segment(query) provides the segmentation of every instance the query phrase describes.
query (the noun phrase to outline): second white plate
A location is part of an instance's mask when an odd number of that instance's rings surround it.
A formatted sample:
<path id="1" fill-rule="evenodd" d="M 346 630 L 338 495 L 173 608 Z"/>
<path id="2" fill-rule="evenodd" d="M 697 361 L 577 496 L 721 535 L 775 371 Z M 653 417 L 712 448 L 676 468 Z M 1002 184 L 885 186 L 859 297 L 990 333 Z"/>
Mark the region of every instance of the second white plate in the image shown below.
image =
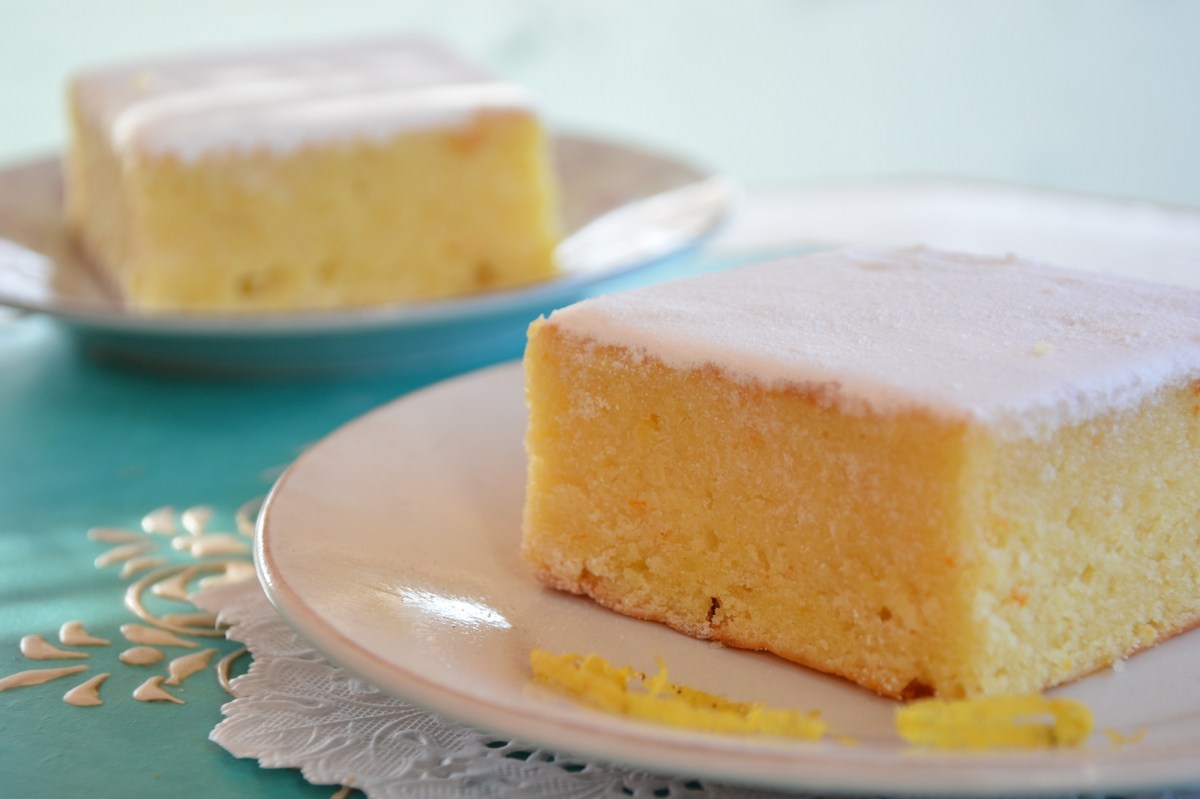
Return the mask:
<path id="1" fill-rule="evenodd" d="M 681 159 L 635 146 L 581 135 L 560 134 L 552 140 L 566 237 L 555 253 L 562 274 L 554 279 L 520 288 L 439 301 L 383 305 L 331 311 L 230 314 L 143 313 L 126 306 L 98 277 L 95 268 L 77 252 L 64 223 L 61 168 L 57 156 L 0 169 L 0 304 L 55 317 L 70 327 L 96 356 L 158 368 L 251 376 L 361 372 L 388 370 L 415 374 L 460 371 L 520 354 L 526 326 L 537 315 L 569 303 L 611 281 L 690 250 L 715 230 L 727 213 L 735 193 L 731 183 Z"/>
<path id="2" fill-rule="evenodd" d="M 414 393 L 343 427 L 304 454 L 277 483 L 260 519 L 255 560 L 269 596 L 287 620 L 331 660 L 393 694 L 478 727 L 552 749 L 666 773 L 801 790 L 958 795 L 1126 791 L 1200 783 L 1200 693 L 1193 667 L 1200 659 L 1200 633 L 1185 634 L 1129 661 L 1123 673 L 1100 672 L 1054 693 L 1079 698 L 1093 709 L 1100 732 L 1080 751 L 964 753 L 919 751 L 902 743 L 892 730 L 894 704 L 846 683 L 758 653 L 722 648 L 604 610 L 588 601 L 542 588 L 518 557 L 525 462 L 522 445 L 525 416 L 520 365 L 494 367 Z M 531 685 L 527 656 L 534 646 L 556 651 L 595 651 L 616 663 L 653 671 L 655 655 L 664 657 L 677 681 L 736 698 L 820 710 L 835 733 L 855 738 L 858 745 L 779 741 L 700 734 L 618 718 L 569 703 Z M 1145 734 L 1139 743 L 1118 747 L 1102 731 Z"/>

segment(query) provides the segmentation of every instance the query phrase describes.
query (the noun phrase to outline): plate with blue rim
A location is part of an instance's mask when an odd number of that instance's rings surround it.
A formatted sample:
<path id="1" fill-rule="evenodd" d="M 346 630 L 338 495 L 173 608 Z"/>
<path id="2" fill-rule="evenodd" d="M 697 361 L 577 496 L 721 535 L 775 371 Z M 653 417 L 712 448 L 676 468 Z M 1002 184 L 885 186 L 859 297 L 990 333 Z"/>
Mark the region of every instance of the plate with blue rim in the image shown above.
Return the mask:
<path id="1" fill-rule="evenodd" d="M 386 371 L 418 375 L 460 371 L 520 355 L 527 324 L 538 316 L 589 295 L 648 277 L 645 273 L 687 255 L 718 229 L 738 195 L 731 180 L 683 159 L 635 145 L 579 134 L 556 134 L 552 141 L 565 235 L 555 254 L 561 272 L 555 278 L 528 286 L 449 299 L 333 310 L 227 314 L 146 313 L 130 307 L 101 279 L 99 271 L 73 245 L 64 220 L 62 164 L 57 154 L 0 169 L 0 303 L 22 312 L 48 315 L 61 322 L 89 353 L 101 359 L 160 370 L 233 376 L 305 376 Z"/>

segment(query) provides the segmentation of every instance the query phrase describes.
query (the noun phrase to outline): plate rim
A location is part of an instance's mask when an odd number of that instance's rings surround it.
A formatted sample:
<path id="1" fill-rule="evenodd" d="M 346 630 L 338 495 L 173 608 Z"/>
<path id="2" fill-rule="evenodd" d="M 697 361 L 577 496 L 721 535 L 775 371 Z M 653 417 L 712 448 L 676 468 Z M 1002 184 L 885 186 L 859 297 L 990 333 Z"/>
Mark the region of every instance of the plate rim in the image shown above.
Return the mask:
<path id="1" fill-rule="evenodd" d="M 1148 790 L 1194 786 L 1200 779 L 1200 744 L 1163 744 L 1148 750 L 1144 744 L 1108 750 L 1083 749 L 1036 752 L 940 752 L 899 745 L 888 749 L 859 744 L 851 748 L 829 739 L 818 742 L 778 742 L 696 733 L 598 714 L 585 723 L 554 714 L 538 713 L 536 703 L 518 710 L 499 704 L 482 707 L 477 698 L 374 654 L 343 634 L 289 585 L 274 556 L 274 509 L 288 500 L 288 485 L 295 475 L 319 458 L 329 442 L 368 431 L 405 412 L 411 403 L 435 402 L 439 393 L 471 390 L 472 385 L 509 381 L 520 383 L 521 365 L 519 359 L 472 371 L 424 387 L 378 407 L 341 425 L 300 455 L 273 484 L 257 520 L 254 541 L 254 563 L 263 590 L 282 618 L 323 656 L 386 693 L 465 724 L 562 753 L 644 769 L 760 788 L 811 791 L 861 792 L 905 795 L 994 797 L 1069 792 Z M 934 769 L 943 780 L 933 785 L 926 776 Z M 736 754 L 738 761 L 733 769 L 720 760 Z M 1007 783 L 1019 765 L 1020 784 Z"/>

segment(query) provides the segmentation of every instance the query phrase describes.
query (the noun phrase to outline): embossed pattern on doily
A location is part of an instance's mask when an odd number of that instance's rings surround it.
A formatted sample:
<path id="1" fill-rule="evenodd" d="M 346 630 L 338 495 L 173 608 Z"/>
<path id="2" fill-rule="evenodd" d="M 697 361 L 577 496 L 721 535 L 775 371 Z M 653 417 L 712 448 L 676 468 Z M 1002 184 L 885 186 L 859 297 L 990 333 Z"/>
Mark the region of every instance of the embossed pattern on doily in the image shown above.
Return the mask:
<path id="1" fill-rule="evenodd" d="M 247 673 L 231 681 L 236 698 L 221 708 L 225 716 L 209 737 L 236 756 L 256 758 L 263 767 L 297 767 L 311 783 L 360 787 L 372 799 L 399 797 L 514 797 L 518 799 L 548 799 L 552 797 L 604 797 L 730 799 L 779 796 L 773 792 L 724 786 L 683 778 L 673 779 L 565 757 L 490 735 L 442 718 L 383 693 L 328 663 L 279 617 L 256 581 L 205 589 L 191 598 L 198 607 L 218 614 L 220 621 L 229 625 L 228 636 L 245 644 L 254 657 Z"/>

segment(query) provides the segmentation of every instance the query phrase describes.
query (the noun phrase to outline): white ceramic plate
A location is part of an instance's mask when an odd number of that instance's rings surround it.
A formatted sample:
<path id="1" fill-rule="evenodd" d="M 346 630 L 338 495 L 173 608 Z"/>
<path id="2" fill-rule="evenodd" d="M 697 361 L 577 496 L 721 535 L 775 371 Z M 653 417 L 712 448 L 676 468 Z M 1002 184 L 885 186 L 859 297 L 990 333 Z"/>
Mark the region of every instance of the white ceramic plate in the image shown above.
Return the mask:
<path id="1" fill-rule="evenodd" d="M 429 370 L 458 371 L 520 354 L 527 323 L 540 314 L 571 302 L 607 282 L 654 265 L 694 247 L 717 227 L 728 211 L 735 192 L 730 182 L 674 157 L 623 144 L 575 135 L 558 135 L 553 143 L 566 237 L 556 252 L 562 276 L 528 287 L 443 301 L 389 305 L 340 311 L 226 315 L 141 313 L 129 308 L 98 279 L 98 272 L 73 248 L 63 220 L 61 166 L 56 156 L 0 170 L 0 304 L 53 316 L 68 324 L 94 354 L 160 368 L 262 374 L 363 371 L 389 367 L 416 373 Z"/>
<path id="2" fill-rule="evenodd" d="M 667 773 L 804 790 L 971 795 L 1120 791 L 1200 783 L 1200 631 L 1178 637 L 1129 661 L 1123 673 L 1101 672 L 1054 693 L 1079 698 L 1093 708 L 1099 730 L 1087 747 L 1076 751 L 961 753 L 919 751 L 901 744 L 891 728 L 894 704 L 853 686 L 763 654 L 720 648 L 540 587 L 518 557 L 525 460 L 521 446 L 525 420 L 521 366 L 512 363 L 470 374 L 412 394 L 343 427 L 304 454 L 277 483 L 260 518 L 255 560 L 269 596 L 286 619 L 330 659 L 391 693 L 487 730 L 553 749 Z M 531 686 L 527 656 L 534 646 L 556 651 L 595 651 L 615 662 L 653 671 L 655 655 L 664 657 L 675 680 L 732 697 L 820 710 L 836 733 L 853 736 L 859 744 L 769 741 L 686 732 L 606 715 L 571 703 Z M 1101 730 L 1146 734 L 1137 744 L 1115 746 Z"/>

